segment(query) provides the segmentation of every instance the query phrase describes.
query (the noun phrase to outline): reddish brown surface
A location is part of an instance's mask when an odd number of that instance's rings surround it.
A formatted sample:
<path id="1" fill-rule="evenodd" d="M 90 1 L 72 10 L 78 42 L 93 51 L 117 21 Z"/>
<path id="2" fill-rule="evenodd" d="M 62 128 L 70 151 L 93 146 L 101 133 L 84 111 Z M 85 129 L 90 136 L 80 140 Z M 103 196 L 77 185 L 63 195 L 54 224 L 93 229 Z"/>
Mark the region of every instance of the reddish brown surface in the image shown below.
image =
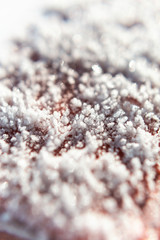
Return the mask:
<path id="1" fill-rule="evenodd" d="M 2 232 L 0 232 L 0 240 L 24 240 L 24 239 L 13 236 L 13 235 Z"/>

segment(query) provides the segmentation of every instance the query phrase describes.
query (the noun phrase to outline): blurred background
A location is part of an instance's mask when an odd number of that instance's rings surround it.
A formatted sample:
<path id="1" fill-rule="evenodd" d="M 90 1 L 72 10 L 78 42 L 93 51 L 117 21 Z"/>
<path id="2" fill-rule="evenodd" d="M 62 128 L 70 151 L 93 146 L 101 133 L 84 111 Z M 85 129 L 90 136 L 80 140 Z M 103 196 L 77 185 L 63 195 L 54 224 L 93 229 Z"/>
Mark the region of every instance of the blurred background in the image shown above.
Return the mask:
<path id="1" fill-rule="evenodd" d="M 38 20 L 37 19 L 39 16 L 41 11 L 40 10 L 45 6 L 51 4 L 52 0 L 4 0 L 6 1 L 0 0 L 1 7 L 0 8 L 0 57 L 4 57 L 8 50 L 7 46 L 8 46 L 10 40 L 13 37 L 21 35 L 26 31 L 26 27 L 31 23 Z"/>

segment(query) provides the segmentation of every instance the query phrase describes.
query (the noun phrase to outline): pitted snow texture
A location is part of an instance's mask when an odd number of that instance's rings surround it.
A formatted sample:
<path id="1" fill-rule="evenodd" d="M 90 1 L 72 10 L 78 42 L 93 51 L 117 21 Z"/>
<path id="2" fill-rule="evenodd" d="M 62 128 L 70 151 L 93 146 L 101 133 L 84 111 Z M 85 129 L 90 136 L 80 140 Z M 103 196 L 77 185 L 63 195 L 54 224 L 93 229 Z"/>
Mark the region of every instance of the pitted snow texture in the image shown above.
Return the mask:
<path id="1" fill-rule="evenodd" d="M 60 1 L 45 9 L 41 18 L 22 39 L 15 41 L 9 63 L 0 66 L 0 211 L 1 226 L 19 235 L 30 234 L 30 239 L 71 240 L 118 240 L 159 239 L 160 215 L 159 161 L 160 91 L 160 47 L 159 43 L 160 35 L 160 4 L 158 0 L 137 0 L 111 1 L 90 0 L 86 1 Z"/>

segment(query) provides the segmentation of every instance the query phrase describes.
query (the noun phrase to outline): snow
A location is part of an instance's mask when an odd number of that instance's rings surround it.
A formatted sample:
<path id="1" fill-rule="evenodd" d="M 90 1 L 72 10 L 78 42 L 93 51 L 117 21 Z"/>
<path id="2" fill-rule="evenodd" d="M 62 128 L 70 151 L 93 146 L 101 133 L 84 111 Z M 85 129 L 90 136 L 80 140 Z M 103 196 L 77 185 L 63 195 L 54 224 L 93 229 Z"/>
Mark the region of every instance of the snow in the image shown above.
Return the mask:
<path id="1" fill-rule="evenodd" d="M 101 240 L 135 240 L 146 237 L 145 234 L 159 236 L 153 226 L 160 227 L 158 215 L 149 213 L 150 208 L 155 212 L 160 210 L 160 206 L 157 202 L 157 191 L 159 171 L 157 167 L 160 161 L 159 152 L 159 135 L 160 119 L 159 94 L 160 90 L 159 79 L 160 72 L 159 67 L 160 59 L 157 53 L 159 48 L 159 28 L 158 21 L 160 5 L 158 0 L 154 0 L 154 5 L 150 1 L 126 0 L 122 2 L 117 0 L 109 1 L 97 0 L 79 1 L 33 1 L 8 1 L 3 4 L 3 14 L 0 14 L 0 28 L 4 27 L 2 23 L 6 22 L 5 28 L 2 34 L 1 48 L 11 53 L 5 55 L 5 61 L 1 63 L 0 73 L 1 78 L 0 87 L 0 206 L 3 212 L 0 216 L 1 226 L 14 232 L 22 236 L 26 232 L 35 240 L 51 239 L 53 233 L 60 240 L 84 239 Z M 6 48 L 6 39 L 20 39 L 15 43 Z M 126 14 L 120 14 L 126 9 Z M 17 219 L 20 223 L 14 224 Z M 32 27 L 27 27 L 32 23 Z"/>

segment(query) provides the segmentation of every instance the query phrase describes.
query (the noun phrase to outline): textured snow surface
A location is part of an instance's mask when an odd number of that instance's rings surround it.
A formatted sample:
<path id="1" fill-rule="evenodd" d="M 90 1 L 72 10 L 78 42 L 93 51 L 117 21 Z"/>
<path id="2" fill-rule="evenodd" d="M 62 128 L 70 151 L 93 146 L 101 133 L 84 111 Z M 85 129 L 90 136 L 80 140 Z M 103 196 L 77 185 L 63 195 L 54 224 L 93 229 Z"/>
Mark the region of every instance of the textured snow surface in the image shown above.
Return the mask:
<path id="1" fill-rule="evenodd" d="M 36 240 L 133 240 L 147 239 L 158 240 L 160 236 L 160 188 L 159 184 L 160 174 L 159 140 L 160 110 L 160 0 L 154 0 L 109 0 L 67 1 L 57 1 L 45 8 L 42 15 L 28 31 L 25 36 L 14 40 L 8 62 L 0 65 L 0 228 Z"/>

